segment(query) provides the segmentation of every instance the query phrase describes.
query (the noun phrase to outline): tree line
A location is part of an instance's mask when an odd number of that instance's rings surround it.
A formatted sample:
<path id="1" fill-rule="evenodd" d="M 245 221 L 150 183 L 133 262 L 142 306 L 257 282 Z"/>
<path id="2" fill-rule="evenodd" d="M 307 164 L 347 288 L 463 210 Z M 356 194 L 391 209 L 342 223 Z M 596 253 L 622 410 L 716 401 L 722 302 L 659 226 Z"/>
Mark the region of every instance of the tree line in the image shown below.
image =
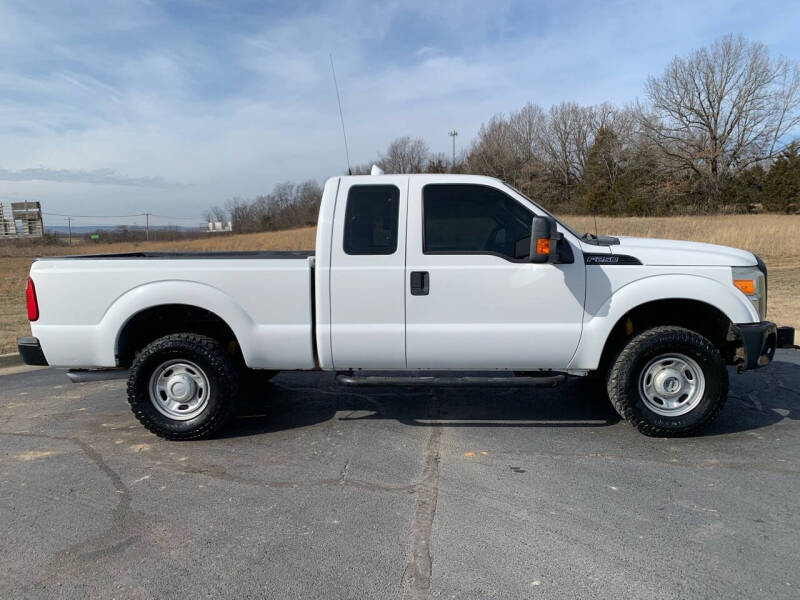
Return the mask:
<path id="1" fill-rule="evenodd" d="M 277 184 L 271 193 L 259 196 L 251 200 L 236 198 L 227 201 L 224 207 L 214 206 L 206 214 L 209 221 L 223 221 L 231 220 L 234 233 L 247 233 L 280 230 L 315 225 L 323 188 L 317 181 L 309 180 L 298 184 L 288 182 Z"/>
<path id="2" fill-rule="evenodd" d="M 374 163 L 388 173 L 445 172 L 482 174 L 500 178 L 551 210 L 574 213 L 645 216 L 769 211 L 800 212 L 800 146 L 795 138 L 800 124 L 800 69 L 795 61 L 770 55 L 765 45 L 731 34 L 683 57 L 674 57 L 659 76 L 647 77 L 644 100 L 622 107 L 606 103 L 588 106 L 566 101 L 546 108 L 532 102 L 509 114 L 497 114 L 483 124 L 470 146 L 453 161 L 445 155 L 432 153 L 423 138 L 396 138 L 374 161 L 354 167 L 353 174 L 366 173 Z M 249 201 L 231 200 L 226 207 L 239 231 L 273 229 L 313 223 L 321 194 L 320 185 L 311 181 L 300 184 L 279 184 L 271 194 Z"/>

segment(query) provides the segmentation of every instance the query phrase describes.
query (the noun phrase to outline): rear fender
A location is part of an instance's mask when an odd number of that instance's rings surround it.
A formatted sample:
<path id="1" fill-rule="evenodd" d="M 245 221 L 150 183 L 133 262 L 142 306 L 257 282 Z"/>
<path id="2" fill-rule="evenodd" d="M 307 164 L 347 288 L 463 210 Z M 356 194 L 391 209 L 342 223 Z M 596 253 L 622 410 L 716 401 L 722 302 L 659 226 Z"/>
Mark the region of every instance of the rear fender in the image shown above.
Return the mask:
<path id="1" fill-rule="evenodd" d="M 116 354 L 119 348 L 119 337 L 126 323 L 143 310 L 165 305 L 180 304 L 202 308 L 214 314 L 224 321 L 232 330 L 239 344 L 246 362 L 252 359 L 253 354 L 252 333 L 256 326 L 253 321 L 240 305 L 227 295 L 215 287 L 201 283 L 176 280 L 169 280 L 150 283 L 131 289 L 116 299 L 106 312 L 97 327 L 98 347 Z"/>

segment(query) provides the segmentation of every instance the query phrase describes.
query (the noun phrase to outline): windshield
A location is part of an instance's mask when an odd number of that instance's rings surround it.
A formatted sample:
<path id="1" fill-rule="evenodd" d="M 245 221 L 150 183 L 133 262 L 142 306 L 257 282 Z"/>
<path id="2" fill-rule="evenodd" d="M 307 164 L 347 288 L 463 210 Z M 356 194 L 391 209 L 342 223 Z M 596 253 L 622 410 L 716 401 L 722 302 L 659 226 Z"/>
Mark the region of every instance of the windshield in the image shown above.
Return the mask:
<path id="1" fill-rule="evenodd" d="M 503 185 L 510 189 L 541 211 L 555 220 L 561 226 L 577 238 L 580 239 L 584 238 L 584 234 L 580 233 L 562 221 L 557 217 L 545 209 L 514 187 L 507 183 L 503 182 Z"/>

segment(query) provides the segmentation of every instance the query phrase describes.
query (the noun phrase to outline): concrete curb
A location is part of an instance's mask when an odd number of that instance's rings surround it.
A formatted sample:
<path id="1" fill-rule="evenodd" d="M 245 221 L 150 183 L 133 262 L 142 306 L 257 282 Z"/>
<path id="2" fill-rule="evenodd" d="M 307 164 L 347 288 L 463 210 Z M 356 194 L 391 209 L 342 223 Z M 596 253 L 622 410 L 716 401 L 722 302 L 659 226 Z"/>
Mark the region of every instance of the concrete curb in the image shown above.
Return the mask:
<path id="1" fill-rule="evenodd" d="M 4 354 L 0 355 L 0 367 L 14 366 L 23 364 L 23 362 L 20 355 L 16 353 L 12 353 L 10 354 Z"/>

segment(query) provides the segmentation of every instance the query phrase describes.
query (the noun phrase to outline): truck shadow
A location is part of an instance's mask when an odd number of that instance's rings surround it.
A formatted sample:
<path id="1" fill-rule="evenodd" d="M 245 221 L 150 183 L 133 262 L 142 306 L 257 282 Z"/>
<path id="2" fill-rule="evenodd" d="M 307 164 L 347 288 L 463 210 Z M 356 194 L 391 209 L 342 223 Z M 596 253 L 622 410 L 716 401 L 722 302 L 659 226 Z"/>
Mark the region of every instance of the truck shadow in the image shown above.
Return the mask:
<path id="1" fill-rule="evenodd" d="M 238 418 L 219 434 L 224 438 L 254 435 L 315 425 L 336 419 L 340 422 L 392 419 L 410 426 L 475 427 L 499 428 L 514 427 L 545 428 L 599 428 L 620 424 L 620 418 L 603 395 L 599 385 L 581 380 L 572 380 L 554 389 L 474 388 L 417 388 L 401 387 L 349 388 L 336 385 L 332 373 L 283 373 L 263 388 L 247 397 Z M 777 360 L 769 367 L 740 376 L 731 371 L 729 400 L 716 421 L 700 435 L 707 437 L 723 435 L 763 428 L 787 419 L 800 419 L 800 365 Z"/>
<path id="2" fill-rule="evenodd" d="M 392 419 L 410 426 L 483 427 L 601 427 L 615 424 L 621 420 L 609 404 L 592 400 L 582 382 L 571 381 L 555 389 L 493 388 L 399 387 L 350 388 L 337 385 L 329 374 L 287 374 L 279 376 L 260 391 L 247 397 L 238 419 L 220 433 L 220 437 L 246 436 L 313 425 L 336 419 L 345 422 Z"/>
<path id="3" fill-rule="evenodd" d="M 785 419 L 800 420 L 800 364 L 783 360 L 777 357 L 771 365 L 739 376 L 730 368 L 730 385 L 728 401 L 718 417 L 709 427 L 700 433 L 700 437 L 707 437 L 754 430 L 773 425 Z"/>

